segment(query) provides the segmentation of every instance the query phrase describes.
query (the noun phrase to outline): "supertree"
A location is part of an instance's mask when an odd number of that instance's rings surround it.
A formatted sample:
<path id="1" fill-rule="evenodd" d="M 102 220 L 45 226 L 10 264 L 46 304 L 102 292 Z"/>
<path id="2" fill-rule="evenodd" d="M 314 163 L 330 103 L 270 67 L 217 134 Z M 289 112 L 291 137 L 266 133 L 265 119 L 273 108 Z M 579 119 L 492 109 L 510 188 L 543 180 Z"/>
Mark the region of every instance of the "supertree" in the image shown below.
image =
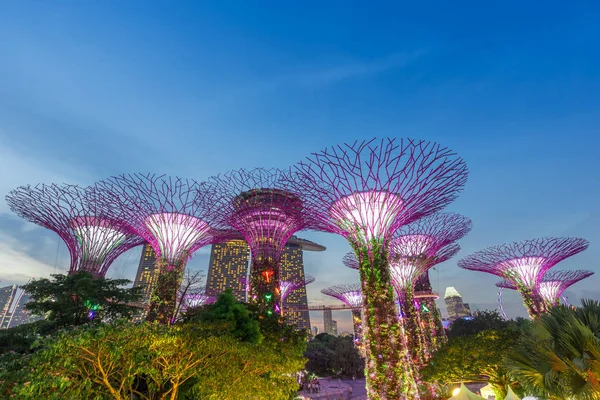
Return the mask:
<path id="1" fill-rule="evenodd" d="M 546 272 L 538 286 L 538 290 L 541 301 L 541 312 L 547 312 L 551 307 L 559 305 L 564 291 L 576 283 L 594 274 L 594 272 L 585 270 L 565 270 L 561 271 L 554 270 Z M 514 290 L 518 290 L 517 285 L 513 282 L 506 280 L 496 283 L 496 286 L 502 289 L 504 288 Z M 499 299 L 503 315 L 505 315 L 501 303 L 501 299 Z"/>
<path id="2" fill-rule="evenodd" d="M 455 213 L 436 213 L 404 226 L 396 232 L 390 245 L 389 264 L 392 284 L 396 291 L 400 305 L 401 314 L 406 333 L 406 337 L 413 361 L 422 366 L 430 355 L 429 343 L 432 338 L 426 337 L 426 333 L 418 311 L 418 303 L 414 297 L 414 285 L 416 280 L 436 264 L 436 253 L 445 246 L 465 236 L 471 229 L 472 225 L 470 219 Z"/>
<path id="3" fill-rule="evenodd" d="M 301 287 L 309 284 L 315 281 L 315 276 L 306 275 L 304 280 L 297 279 L 289 280 L 281 280 L 280 283 L 279 288 L 281 303 L 282 315 L 283 313 L 283 304 L 289 294 L 290 294 L 295 290 Z M 239 279 L 240 283 L 245 286 L 247 297 L 251 292 L 251 288 L 250 281 L 245 277 L 240 277 Z"/>
<path id="4" fill-rule="evenodd" d="M 201 290 L 194 293 L 187 294 L 183 297 L 184 309 L 186 310 L 195 307 L 199 307 L 213 303 L 216 299 L 216 297 L 208 294 L 205 291 Z"/>
<path id="5" fill-rule="evenodd" d="M 361 318 L 362 303 L 361 284 L 345 284 L 343 285 L 335 285 L 321 290 L 322 293 L 335 298 L 341 301 L 351 308 L 353 322 L 354 342 L 358 347 L 362 341 L 362 316 Z"/>
<path id="6" fill-rule="evenodd" d="M 366 325 L 363 326 L 366 349 L 367 391 L 371 399 L 400 399 L 407 396 L 418 400 L 414 378 L 405 374 L 406 350 L 398 339 L 401 331 L 388 269 L 388 243 L 393 233 L 402 226 L 441 209 L 454 200 L 466 181 L 468 172 L 465 163 L 454 153 L 438 144 L 408 139 L 385 138 L 370 140 L 335 146 L 314 154 L 307 161 L 297 164 L 291 186 L 299 193 L 322 224 L 321 229 L 345 236 L 358 257 Z"/>
<path id="7" fill-rule="evenodd" d="M 144 239 L 137 235 L 116 210 L 105 210 L 99 207 L 97 202 L 90 198 L 90 189 L 73 185 L 39 184 L 35 186 L 22 186 L 12 191 L 6 196 L 6 200 L 12 211 L 29 221 L 53 231 L 65 242 L 70 254 L 69 274 L 81 271 L 86 271 L 97 277 L 104 277 L 111 264 L 119 255 L 132 248 L 144 244 Z"/>
<path id="8" fill-rule="evenodd" d="M 209 179 L 214 184 L 221 200 L 218 204 L 218 214 L 221 221 L 241 234 L 247 242 L 251 252 L 250 287 L 252 291 L 249 301 L 258 305 L 260 309 L 268 315 L 281 315 L 280 262 L 285 245 L 295 232 L 316 227 L 308 209 L 304 205 L 297 193 L 289 189 L 289 171 L 274 169 L 257 168 L 252 170 L 239 169 Z"/>
<path id="9" fill-rule="evenodd" d="M 577 238 L 540 238 L 492 247 L 482 250 L 459 260 L 458 266 L 465 269 L 484 272 L 499 276 L 513 283 L 517 288 L 523 297 L 525 306 L 532 319 L 544 311 L 544 306 L 539 288 L 545 274 L 548 270 L 561 261 L 586 249 L 589 243 L 585 239 Z"/>
<path id="10" fill-rule="evenodd" d="M 147 320 L 168 324 L 174 321 L 178 290 L 181 283 L 187 261 L 197 249 L 206 245 L 226 240 L 230 233 L 219 226 L 215 217 L 215 205 L 218 201 L 216 194 L 211 185 L 181 178 L 150 174 L 117 175 L 95 184 L 96 199 L 107 210 L 117 209 L 126 215 L 128 221 L 138 234 L 150 243 L 156 253 L 159 274 L 151 296 Z"/>
<path id="11" fill-rule="evenodd" d="M 425 337 L 427 341 L 427 346 L 433 351 L 437 350 L 441 344 L 445 343 L 447 339 L 443 325 L 441 314 L 435 302 L 439 295 L 433 291 L 429 279 L 429 270 L 420 276 L 415 284 L 415 303 L 420 317 L 424 324 Z M 430 269 L 441 263 L 446 261 L 455 256 L 460 250 L 460 246 L 455 243 L 447 245 L 435 253 L 435 257 L 429 257 L 427 261 Z"/>

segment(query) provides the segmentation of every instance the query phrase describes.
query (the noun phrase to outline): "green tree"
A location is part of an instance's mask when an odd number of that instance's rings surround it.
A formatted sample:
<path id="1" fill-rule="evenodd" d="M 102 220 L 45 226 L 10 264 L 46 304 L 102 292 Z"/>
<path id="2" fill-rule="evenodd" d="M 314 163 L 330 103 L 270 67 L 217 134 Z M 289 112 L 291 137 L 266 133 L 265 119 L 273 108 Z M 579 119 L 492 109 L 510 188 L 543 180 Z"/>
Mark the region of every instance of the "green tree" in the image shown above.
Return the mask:
<path id="1" fill-rule="evenodd" d="M 136 324 L 118 322 L 113 324 L 85 325 L 59 335 L 33 356 L 26 369 L 29 373 L 16 384 L 13 393 L 18 399 L 73 399 L 77 398 L 96 399 L 171 399 L 186 398 L 220 400 L 233 400 L 270 398 L 285 399 L 291 398 L 298 388 L 293 374 L 303 368 L 304 361 L 288 358 L 271 347 L 241 341 L 219 328 L 213 336 L 213 326 L 192 323 L 170 326 L 144 323 Z"/>
<path id="2" fill-rule="evenodd" d="M 430 360 L 428 365 L 421 370 L 422 378 L 428 382 L 439 382 L 446 385 L 461 382 L 489 382 L 494 388 L 497 393 L 497 398 L 504 398 L 507 384 L 514 384 L 507 378 L 507 370 L 503 367 L 502 359 L 505 354 L 511 351 L 517 344 L 520 336 L 519 331 L 514 327 L 501 330 L 485 330 L 473 335 L 468 335 L 450 338 L 448 342 L 438 350 Z"/>
<path id="3" fill-rule="evenodd" d="M 243 341 L 257 344 L 263 340 L 263 335 L 261 332 L 259 322 L 255 320 L 248 309 L 244 304 L 237 302 L 231 290 L 229 289 L 219 295 L 216 301 L 212 304 L 187 311 L 183 318 L 185 322 L 192 322 L 196 321 L 208 323 L 229 323 L 230 333 Z"/>
<path id="4" fill-rule="evenodd" d="M 341 375 L 349 377 L 353 376 L 362 377 L 364 373 L 364 361 L 354 343 L 352 337 L 334 336 L 324 333 L 318 335 L 308 343 L 304 356 L 309 359 L 306 364 L 306 370 L 320 376 Z"/>
<path id="5" fill-rule="evenodd" d="M 554 307 L 546 314 L 539 317 L 534 321 L 530 335 L 523 336 L 517 350 L 508 354 L 505 359 L 505 364 L 510 374 L 535 394 L 553 399 L 586 400 L 600 400 L 600 303 L 596 301 L 584 300 L 581 307 L 574 309 L 563 306 Z"/>
<path id="6" fill-rule="evenodd" d="M 30 295 L 31 301 L 26 304 L 26 308 L 36 315 L 46 315 L 47 319 L 59 327 L 66 326 L 76 326 L 93 321 L 97 322 L 107 319 L 130 318 L 137 309 L 129 304 L 140 299 L 140 292 L 138 288 L 122 288 L 131 282 L 125 279 L 116 279 L 94 278 L 89 272 L 81 271 L 76 273 L 68 275 L 56 274 L 52 276 L 52 280 L 44 278 L 33 281 L 21 287 Z M 89 312 L 94 312 L 94 318 L 90 318 Z"/>
<path id="7" fill-rule="evenodd" d="M 501 317 L 497 311 L 483 310 L 485 311 L 479 311 L 474 314 L 472 319 L 464 319 L 460 318 L 454 321 L 450 326 L 447 332 L 448 339 L 468 335 L 473 335 L 483 331 L 492 329 L 497 330 L 502 330 L 507 328 L 510 324 L 508 321 Z"/>

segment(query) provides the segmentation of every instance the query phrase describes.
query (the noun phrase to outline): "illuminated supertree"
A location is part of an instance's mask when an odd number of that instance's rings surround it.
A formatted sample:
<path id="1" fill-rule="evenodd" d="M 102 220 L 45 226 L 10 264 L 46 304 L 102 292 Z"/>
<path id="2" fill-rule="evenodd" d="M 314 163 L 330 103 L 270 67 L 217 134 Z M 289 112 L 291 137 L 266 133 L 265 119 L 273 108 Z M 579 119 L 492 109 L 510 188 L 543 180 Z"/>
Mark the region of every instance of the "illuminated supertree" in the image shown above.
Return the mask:
<path id="1" fill-rule="evenodd" d="M 215 204 L 218 200 L 210 184 L 174 177 L 152 175 L 134 174 L 111 177 L 97 183 L 95 191 L 97 200 L 107 210 L 120 209 L 126 216 L 127 220 L 139 235 L 152 245 L 157 257 L 157 265 L 160 269 L 158 278 L 152 292 L 147 320 L 167 324 L 173 322 L 176 306 L 178 289 L 181 283 L 187 261 L 197 249 L 209 244 L 226 240 L 228 233 L 219 227 L 214 216 Z"/>
<path id="2" fill-rule="evenodd" d="M 492 247 L 482 250 L 459 260 L 458 266 L 465 269 L 490 273 L 502 277 L 515 285 L 523 297 L 525 306 L 531 318 L 535 318 L 539 314 L 544 312 L 544 306 L 540 291 L 540 285 L 546 272 L 559 262 L 584 250 L 588 247 L 588 243 L 585 239 L 577 238 L 540 238 Z"/>
<path id="3" fill-rule="evenodd" d="M 20 187 L 12 191 L 6 196 L 6 200 L 12 211 L 27 220 L 57 233 L 67 246 L 70 254 L 69 274 L 81 271 L 86 271 L 97 277 L 104 277 L 111 264 L 119 255 L 136 246 L 143 244 L 144 240 L 127 224 L 117 210 L 102 210 L 96 202 L 89 198 L 90 189 L 73 185 L 39 184 L 34 187 L 28 186 Z"/>
<path id="4" fill-rule="evenodd" d="M 218 212 L 221 222 L 238 231 L 248 243 L 251 252 L 250 287 L 253 292 L 248 301 L 255 303 L 269 315 L 281 313 L 280 270 L 280 261 L 285 245 L 295 232 L 316 227 L 309 213 L 298 195 L 289 189 L 289 171 L 256 168 L 252 170 L 241 169 L 210 178 L 221 198 L 218 207 Z"/>
<path id="5" fill-rule="evenodd" d="M 216 297 L 208 294 L 202 290 L 197 292 L 193 293 L 186 294 L 183 299 L 184 307 L 185 310 L 195 307 L 199 307 L 213 303 L 216 299 Z"/>
<path id="6" fill-rule="evenodd" d="M 352 313 L 354 337 L 354 342 L 358 347 L 362 341 L 362 319 L 361 315 L 362 305 L 362 297 L 360 284 L 346 284 L 344 285 L 336 285 L 321 290 L 322 293 L 335 298 L 341 301 L 351 308 Z"/>
<path id="7" fill-rule="evenodd" d="M 427 342 L 427 346 L 433 351 L 437 350 L 447 339 L 443 325 L 441 314 L 435 302 L 439 295 L 433 291 L 429 279 L 428 270 L 418 278 L 414 286 L 415 288 L 414 294 L 417 308 L 419 315 L 424 324 L 424 331 Z M 456 255 L 460 251 L 460 247 L 457 243 L 452 243 L 437 251 L 434 257 L 428 258 L 429 268 L 432 268 L 439 264 L 448 260 Z"/>
<path id="8" fill-rule="evenodd" d="M 415 377 L 406 375 L 404 368 L 407 358 L 406 350 L 398 339 L 401 331 L 388 269 L 388 244 L 394 232 L 402 226 L 441 209 L 454 200 L 466 181 L 468 172 L 464 161 L 446 148 L 434 143 L 404 139 L 375 139 L 332 147 L 315 154 L 297 165 L 291 185 L 300 194 L 314 214 L 324 224 L 320 229 L 343 235 L 347 239 L 358 257 L 366 325 L 363 326 L 366 349 L 367 389 L 370 399 L 400 399 L 407 396 L 417 400 Z"/>
<path id="9" fill-rule="evenodd" d="M 540 311 L 547 312 L 551 307 L 559 305 L 564 291 L 576 283 L 594 274 L 594 272 L 585 270 L 565 270 L 561 271 L 554 270 L 546 272 L 538 286 L 538 292 L 542 302 L 540 303 L 542 307 Z M 517 285 L 513 282 L 505 280 L 496 284 L 496 286 L 502 289 L 504 288 L 514 290 L 518 290 Z M 505 315 L 500 298 L 500 304 L 503 315 Z"/>
<path id="10" fill-rule="evenodd" d="M 289 295 L 295 290 L 301 287 L 309 284 L 315 281 L 315 276 L 306 275 L 304 280 L 281 280 L 279 287 L 281 302 L 283 304 L 288 295 Z M 247 296 L 249 296 L 251 292 L 251 288 L 250 281 L 245 277 L 240 277 L 239 279 L 240 283 L 245 286 Z M 283 305 L 279 305 L 283 309 Z"/>
<path id="11" fill-rule="evenodd" d="M 418 311 L 418 303 L 414 297 L 414 285 L 416 280 L 436 264 L 436 253 L 445 246 L 465 236 L 472 228 L 471 220 L 458 214 L 452 213 L 436 213 L 404 226 L 396 232 L 390 245 L 389 264 L 392 284 L 396 291 L 400 305 L 401 314 L 406 332 L 406 336 L 413 361 L 421 365 L 430 357 L 429 341 L 426 336 L 424 324 Z"/>

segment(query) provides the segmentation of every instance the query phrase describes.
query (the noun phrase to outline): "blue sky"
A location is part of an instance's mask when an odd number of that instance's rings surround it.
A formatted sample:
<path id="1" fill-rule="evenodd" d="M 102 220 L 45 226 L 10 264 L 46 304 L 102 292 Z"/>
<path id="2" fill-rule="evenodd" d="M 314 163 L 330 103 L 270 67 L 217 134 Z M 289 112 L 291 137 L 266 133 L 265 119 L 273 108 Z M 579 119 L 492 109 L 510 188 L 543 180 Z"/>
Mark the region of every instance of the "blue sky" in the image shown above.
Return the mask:
<path id="1" fill-rule="evenodd" d="M 475 229 L 461 243 L 464 251 L 434 272 L 433 286 L 455 286 L 476 309 L 496 307 L 495 277 L 456 268 L 456 259 L 487 246 L 547 235 L 583 236 L 592 242 L 589 250 L 562 263 L 559 268 L 585 268 L 598 271 L 600 248 L 600 161 L 598 154 L 600 115 L 600 8 L 592 2 L 498 2 L 430 2 L 419 4 L 352 2 L 303 2 L 287 6 L 277 2 L 115 2 L 0 2 L 0 196 L 22 183 L 67 182 L 86 184 L 116 173 L 154 171 L 201 179 L 233 168 L 263 166 L 285 167 L 328 145 L 376 136 L 412 137 L 442 142 L 465 158 L 471 172 L 465 191 L 449 209 L 472 217 Z M 66 250 L 53 234 L 16 219 L 4 203 L 0 204 L 0 280 L 11 283 L 61 270 L 67 263 Z M 356 273 L 341 266 L 341 256 L 349 249 L 343 239 L 328 234 L 305 233 L 328 247 L 327 252 L 307 254 L 306 270 L 318 278 L 309 288 L 309 300 L 319 305 L 326 300 L 318 291 L 325 285 L 357 281 Z M 598 275 L 578 284 L 569 294 L 572 302 L 582 296 L 600 298 Z M 133 277 L 139 252 L 134 250 L 117 261 L 111 275 Z M 525 314 L 518 297 L 506 296 L 507 310 L 512 316 Z M 189 266 L 207 270 L 208 249 L 202 249 Z M 349 315 L 338 313 L 341 326 L 349 329 Z M 318 326 L 322 317 L 313 315 Z"/>

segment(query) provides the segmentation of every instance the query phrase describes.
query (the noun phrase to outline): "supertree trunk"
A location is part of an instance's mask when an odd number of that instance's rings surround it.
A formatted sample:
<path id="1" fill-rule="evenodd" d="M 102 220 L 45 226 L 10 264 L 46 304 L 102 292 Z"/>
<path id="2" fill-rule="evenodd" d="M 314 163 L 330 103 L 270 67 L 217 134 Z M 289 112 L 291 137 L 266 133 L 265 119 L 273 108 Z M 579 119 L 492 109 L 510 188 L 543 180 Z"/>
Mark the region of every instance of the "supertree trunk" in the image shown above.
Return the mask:
<path id="1" fill-rule="evenodd" d="M 431 308 L 430 308 L 432 315 L 434 325 L 435 329 L 434 336 L 434 346 L 433 350 L 437 350 L 444 344 L 447 342 L 447 337 L 443 325 L 441 313 L 434 300 L 431 300 Z"/>
<path id="2" fill-rule="evenodd" d="M 360 343 L 362 340 L 362 321 L 361 310 L 359 309 L 352 309 L 353 328 L 354 338 L 355 343 Z"/>
<path id="3" fill-rule="evenodd" d="M 406 347 L 401 339 L 402 329 L 396 310 L 393 289 L 390 282 L 386 249 L 378 243 L 374 243 L 370 248 L 357 248 L 356 252 L 359 260 L 359 270 L 363 287 L 364 312 L 366 325 L 363 329 L 366 358 L 366 380 L 369 399 L 400 399 L 404 398 L 419 399 L 416 383 Z"/>
<path id="4" fill-rule="evenodd" d="M 421 319 L 418 310 L 416 309 L 413 295 L 412 288 L 407 288 L 401 300 L 401 309 L 403 316 L 403 324 L 405 328 L 408 345 L 408 347 L 412 361 L 419 367 L 423 366 L 428 357 L 429 352 L 426 341 Z"/>
<path id="5" fill-rule="evenodd" d="M 257 258 L 252 260 L 251 265 L 251 272 L 250 276 L 252 293 L 250 302 L 258 305 L 261 312 L 272 315 L 275 310 L 279 315 L 281 312 L 281 296 L 279 288 L 280 275 L 279 267 L 279 263 L 272 260 L 262 260 Z"/>
<path id="6" fill-rule="evenodd" d="M 431 299 L 425 298 L 418 301 L 419 307 L 418 312 L 424 336 L 425 343 L 425 347 L 428 351 L 427 360 L 436 347 L 436 328 L 435 321 L 431 307 L 430 300 Z"/>
<path id="7" fill-rule="evenodd" d="M 150 298 L 149 310 L 147 315 L 146 320 L 150 322 L 157 322 L 161 324 L 171 324 L 174 320 L 177 302 L 177 294 L 183 278 L 183 273 L 185 269 L 185 263 L 178 266 L 170 266 L 165 260 L 157 260 L 157 266 L 159 269 L 159 274 Z"/>

